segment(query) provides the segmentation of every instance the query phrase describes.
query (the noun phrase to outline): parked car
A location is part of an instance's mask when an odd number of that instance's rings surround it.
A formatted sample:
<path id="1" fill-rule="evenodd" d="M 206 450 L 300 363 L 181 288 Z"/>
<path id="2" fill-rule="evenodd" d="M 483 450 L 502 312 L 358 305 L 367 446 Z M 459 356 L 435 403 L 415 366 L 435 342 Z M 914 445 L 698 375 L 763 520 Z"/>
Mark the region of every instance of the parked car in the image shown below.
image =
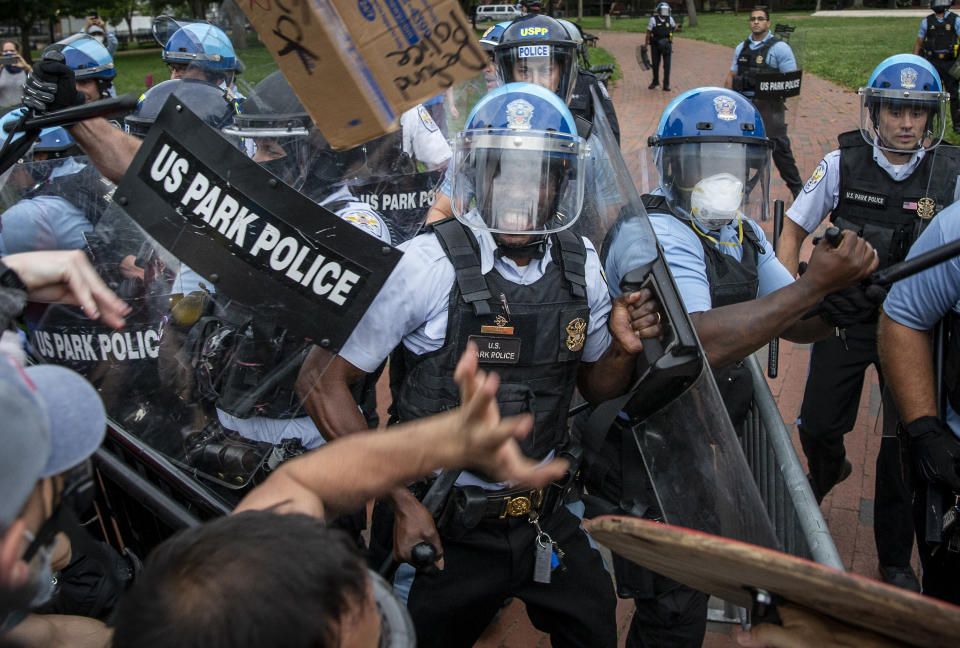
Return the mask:
<path id="1" fill-rule="evenodd" d="M 516 19 L 523 14 L 515 5 L 495 4 L 497 5 L 481 5 L 477 7 L 476 18 L 477 23 L 489 21 L 499 22 Z"/>

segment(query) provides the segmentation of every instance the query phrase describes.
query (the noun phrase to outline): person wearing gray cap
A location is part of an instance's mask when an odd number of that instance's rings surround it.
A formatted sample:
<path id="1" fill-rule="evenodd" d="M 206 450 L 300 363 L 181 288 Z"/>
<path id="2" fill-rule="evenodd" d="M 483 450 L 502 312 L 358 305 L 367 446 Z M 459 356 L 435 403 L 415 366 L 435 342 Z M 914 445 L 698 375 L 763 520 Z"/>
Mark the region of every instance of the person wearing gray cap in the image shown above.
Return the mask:
<path id="1" fill-rule="evenodd" d="M 78 635 L 90 640 L 83 645 L 104 645 L 109 638 L 109 631 L 100 621 L 65 615 L 32 615 L 29 610 L 46 602 L 52 594 L 54 582 L 51 565 L 59 531 L 66 515 L 93 492 L 92 471 L 88 459 L 104 439 L 106 421 L 105 410 L 97 392 L 82 376 L 64 367 L 47 365 L 24 368 L 8 355 L 0 354 L 0 410 L 5 415 L 0 430 L 0 444 L 5 450 L 0 456 L 0 557 L 0 586 L 21 595 L 10 601 L 12 609 L 1 610 L 3 638 L 25 645 L 76 645 Z"/>

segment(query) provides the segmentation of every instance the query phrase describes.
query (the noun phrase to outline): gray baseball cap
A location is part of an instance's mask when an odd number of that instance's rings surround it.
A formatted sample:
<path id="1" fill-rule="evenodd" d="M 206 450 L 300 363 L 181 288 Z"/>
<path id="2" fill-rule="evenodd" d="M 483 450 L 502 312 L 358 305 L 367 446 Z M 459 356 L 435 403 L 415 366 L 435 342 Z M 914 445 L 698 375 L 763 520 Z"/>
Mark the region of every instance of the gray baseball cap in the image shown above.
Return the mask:
<path id="1" fill-rule="evenodd" d="M 43 365 L 24 368 L 8 356 L 0 353 L 0 409 L 3 417 L 0 426 L 0 531 L 10 525 L 19 513 L 38 480 L 55 475 L 79 464 L 90 456 L 102 442 L 105 433 L 106 415 L 102 402 L 95 388 L 79 374 L 67 368 L 54 365 Z"/>

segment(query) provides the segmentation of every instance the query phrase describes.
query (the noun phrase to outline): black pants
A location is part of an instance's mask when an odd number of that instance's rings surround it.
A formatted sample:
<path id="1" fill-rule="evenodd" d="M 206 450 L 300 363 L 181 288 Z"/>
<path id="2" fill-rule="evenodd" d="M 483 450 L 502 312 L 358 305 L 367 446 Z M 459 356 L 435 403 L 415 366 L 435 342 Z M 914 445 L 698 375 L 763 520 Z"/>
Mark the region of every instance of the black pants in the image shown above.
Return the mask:
<path id="1" fill-rule="evenodd" d="M 950 114 L 954 129 L 960 128 L 960 98 L 957 97 L 958 89 L 958 80 L 952 77 L 948 72 L 954 63 L 953 60 L 928 59 L 938 72 L 943 86 L 943 90 L 950 93 Z"/>
<path id="2" fill-rule="evenodd" d="M 846 348 L 840 337 L 833 335 L 812 345 L 810 365 L 800 416 L 799 435 L 808 463 L 815 491 L 825 495 L 840 477 L 845 457 L 843 438 L 855 425 L 865 371 L 871 363 L 879 369 L 876 345 L 875 323 L 847 328 Z M 899 446 L 895 437 L 883 437 L 876 461 L 876 483 L 874 505 L 874 532 L 880 565 L 908 567 L 912 550 L 913 536 L 910 526 L 912 496 L 909 488 L 903 481 L 900 469 Z"/>
<path id="3" fill-rule="evenodd" d="M 945 546 L 941 546 L 934 552 L 934 548 L 925 541 L 925 531 L 927 496 L 927 488 L 925 483 L 917 483 L 915 487 L 913 512 L 918 548 L 922 569 L 922 593 L 960 606 L 960 553 L 949 551 Z"/>
<path id="4" fill-rule="evenodd" d="M 417 573 L 409 593 L 408 606 L 416 627 L 419 647 L 471 648 L 507 598 L 516 597 L 524 602 L 530 620 L 537 629 L 549 633 L 554 648 L 616 647 L 615 595 L 610 575 L 604 568 L 599 552 L 589 546 L 586 534 L 580 527 L 580 520 L 564 507 L 541 520 L 541 526 L 558 544 L 565 553 L 566 571 L 553 569 L 551 584 L 533 582 L 535 555 L 535 530 L 526 517 L 484 521 L 457 540 L 443 539 L 445 570 L 432 575 Z"/>
<path id="5" fill-rule="evenodd" d="M 663 62 L 663 87 L 670 87 L 670 75 L 672 52 L 663 52 L 653 43 L 650 47 L 652 60 L 651 59 L 653 75 L 652 82 L 655 84 L 659 82 L 659 71 L 661 58 Z"/>
<path id="6" fill-rule="evenodd" d="M 775 143 L 772 153 L 773 161 L 781 177 L 795 198 L 803 187 L 803 181 L 799 173 L 787 133 L 786 116 L 786 108 L 783 102 L 761 101 L 753 101 L 762 116 L 767 136 Z"/>

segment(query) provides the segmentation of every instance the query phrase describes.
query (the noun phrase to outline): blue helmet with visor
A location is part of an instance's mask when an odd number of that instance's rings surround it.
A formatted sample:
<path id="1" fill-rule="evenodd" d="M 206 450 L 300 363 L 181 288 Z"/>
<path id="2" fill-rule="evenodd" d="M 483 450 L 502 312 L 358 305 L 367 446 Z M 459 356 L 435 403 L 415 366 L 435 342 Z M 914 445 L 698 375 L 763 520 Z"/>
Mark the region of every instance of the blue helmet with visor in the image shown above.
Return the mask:
<path id="1" fill-rule="evenodd" d="M 687 91 L 675 98 L 662 113 L 656 134 L 647 142 L 653 148 L 662 191 L 673 212 L 679 216 L 693 221 L 700 229 L 716 230 L 744 216 L 765 221 L 769 190 L 769 165 L 771 142 L 766 136 L 763 122 L 759 112 L 747 98 L 732 90 L 716 87 L 703 87 Z"/>

